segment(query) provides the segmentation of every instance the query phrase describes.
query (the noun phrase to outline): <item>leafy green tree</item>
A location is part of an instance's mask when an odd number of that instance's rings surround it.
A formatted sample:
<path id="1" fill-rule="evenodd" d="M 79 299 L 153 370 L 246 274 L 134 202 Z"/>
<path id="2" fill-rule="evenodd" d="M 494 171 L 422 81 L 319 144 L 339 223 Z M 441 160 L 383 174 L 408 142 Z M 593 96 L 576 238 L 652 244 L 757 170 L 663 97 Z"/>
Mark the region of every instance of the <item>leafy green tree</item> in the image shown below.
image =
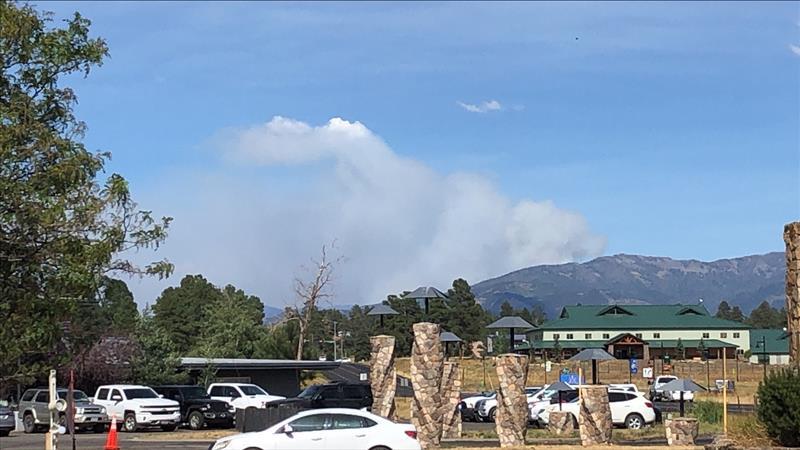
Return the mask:
<path id="1" fill-rule="evenodd" d="M 347 319 L 347 329 L 350 333 L 348 340 L 350 345 L 348 346 L 348 355 L 351 351 L 354 361 L 368 361 L 370 357 L 370 336 L 374 335 L 379 333 L 376 318 L 367 315 L 367 309 L 355 304 L 349 312 Z M 393 319 L 389 316 L 385 321 Z"/>
<path id="2" fill-rule="evenodd" d="M 227 358 L 251 358 L 256 350 L 256 344 L 266 331 L 263 325 L 264 311 L 264 305 L 258 297 L 249 295 L 229 284 L 222 291 L 217 300 L 206 306 L 204 327 L 202 329 L 202 341 L 191 351 L 200 356 L 210 358 L 218 357 Z"/>
<path id="3" fill-rule="evenodd" d="M 155 325 L 165 332 L 174 345 L 177 352 L 185 354 L 198 345 L 204 330 L 207 326 L 208 306 L 218 304 L 222 298 L 222 292 L 200 275 L 187 275 L 181 281 L 179 287 L 170 287 L 164 290 L 152 307 Z"/>
<path id="4" fill-rule="evenodd" d="M 786 326 L 786 314 L 784 309 L 777 310 L 770 305 L 767 301 L 762 301 L 751 313 L 746 323 L 755 328 L 781 328 Z"/>
<path id="5" fill-rule="evenodd" d="M 730 318 L 729 320 L 731 320 L 744 323 L 747 319 L 739 306 L 737 305 L 732 308 Z"/>
<path id="6" fill-rule="evenodd" d="M 129 334 L 135 330 L 139 319 L 139 312 L 133 295 L 124 281 L 107 277 L 102 280 L 99 304 L 104 311 L 104 314 L 107 318 L 112 334 L 124 335 Z"/>
<path id="7" fill-rule="evenodd" d="M 149 385 L 167 384 L 185 381 L 186 376 L 177 372 L 180 354 L 175 344 L 165 330 L 158 326 L 154 317 L 149 310 L 145 310 L 139 319 L 135 333 L 136 343 L 139 349 L 131 358 L 132 376 L 133 382 Z"/>
<path id="8" fill-rule="evenodd" d="M 685 360 L 685 348 L 681 338 L 678 338 L 676 346 L 676 350 L 677 356 L 680 360 Z"/>
<path id="9" fill-rule="evenodd" d="M 255 345 L 254 358 L 269 359 L 294 359 L 296 355 L 297 341 L 299 337 L 299 327 L 297 323 L 293 321 L 272 325 Z"/>
<path id="10" fill-rule="evenodd" d="M 416 300 L 407 298 L 400 296 L 391 295 L 387 297 L 388 305 L 400 314 L 389 317 L 385 322 L 386 330 L 386 334 L 393 335 L 396 340 L 396 351 L 398 356 L 410 356 L 413 340 L 412 324 L 422 321 L 424 313 Z"/>
<path id="11" fill-rule="evenodd" d="M 103 175 L 110 154 L 87 151 L 82 139 L 87 126 L 74 115 L 77 94 L 62 82 L 73 75 L 88 76 L 92 68 L 101 64 L 108 53 L 105 40 L 89 37 L 90 22 L 77 13 L 65 21 L 65 27 L 53 26 L 53 16 L 22 3 L 0 1 L 0 152 L 0 314 L 0 382 L 16 381 L 27 382 L 44 375 L 47 369 L 60 363 L 73 349 L 64 335 L 63 321 L 72 319 L 79 313 L 79 302 L 95 298 L 104 276 L 113 271 L 166 277 L 173 269 L 167 261 L 159 261 L 141 268 L 120 255 L 132 254 L 129 250 L 156 247 L 165 239 L 170 218 L 157 220 L 147 211 L 141 211 L 131 197 L 127 181 L 119 174 Z"/>

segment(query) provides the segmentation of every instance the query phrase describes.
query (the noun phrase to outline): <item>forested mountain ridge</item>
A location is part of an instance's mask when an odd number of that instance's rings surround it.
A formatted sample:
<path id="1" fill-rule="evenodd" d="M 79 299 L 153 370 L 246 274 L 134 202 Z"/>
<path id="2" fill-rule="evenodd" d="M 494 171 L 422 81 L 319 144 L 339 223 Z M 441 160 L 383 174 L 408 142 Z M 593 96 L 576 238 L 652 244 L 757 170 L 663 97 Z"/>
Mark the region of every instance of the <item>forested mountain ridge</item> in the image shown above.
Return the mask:
<path id="1" fill-rule="evenodd" d="M 486 309 L 495 312 L 505 300 L 515 307 L 541 307 L 550 317 L 554 317 L 564 305 L 617 303 L 641 304 L 696 303 L 701 297 L 712 314 L 723 299 L 747 312 L 765 300 L 777 307 L 782 306 L 784 291 L 785 257 L 783 251 L 707 262 L 693 260 L 677 260 L 669 258 L 622 254 L 600 257 L 584 263 L 533 266 L 475 284 L 472 288 L 476 296 Z"/>

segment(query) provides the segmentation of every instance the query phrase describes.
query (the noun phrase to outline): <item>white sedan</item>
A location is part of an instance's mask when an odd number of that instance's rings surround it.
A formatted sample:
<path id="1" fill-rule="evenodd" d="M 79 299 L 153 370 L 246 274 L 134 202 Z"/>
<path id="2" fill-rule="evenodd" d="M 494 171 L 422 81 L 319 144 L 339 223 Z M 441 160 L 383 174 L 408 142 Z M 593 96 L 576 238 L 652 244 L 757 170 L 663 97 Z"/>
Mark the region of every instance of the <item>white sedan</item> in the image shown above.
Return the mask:
<path id="1" fill-rule="evenodd" d="M 240 434 L 223 438 L 216 441 L 210 450 L 372 450 L 376 449 L 407 450 L 420 450 L 414 426 L 409 424 L 398 424 L 365 411 L 350 409 L 333 408 L 312 410 L 301 412 L 263 431 Z"/>

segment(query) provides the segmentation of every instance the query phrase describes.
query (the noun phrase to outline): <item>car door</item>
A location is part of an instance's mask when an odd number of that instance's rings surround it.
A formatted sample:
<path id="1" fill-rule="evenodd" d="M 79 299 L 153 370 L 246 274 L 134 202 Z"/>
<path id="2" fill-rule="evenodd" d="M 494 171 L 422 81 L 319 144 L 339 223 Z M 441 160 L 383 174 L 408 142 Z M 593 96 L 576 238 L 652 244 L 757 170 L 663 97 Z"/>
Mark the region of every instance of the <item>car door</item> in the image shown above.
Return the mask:
<path id="1" fill-rule="evenodd" d="M 612 422 L 616 424 L 623 423 L 630 412 L 632 402 L 628 401 L 635 396 L 634 395 L 620 392 L 609 392 L 609 405 L 611 412 Z"/>
<path id="2" fill-rule="evenodd" d="M 340 407 L 358 409 L 368 406 L 364 402 L 366 401 L 364 393 L 361 386 L 351 385 L 346 385 L 342 387 L 342 399 L 340 403 Z"/>
<path id="3" fill-rule="evenodd" d="M 49 391 L 45 390 L 40 390 L 36 395 L 34 399 L 34 405 L 33 407 L 35 411 L 37 421 L 41 423 L 49 423 Z"/>
<path id="4" fill-rule="evenodd" d="M 327 429 L 330 423 L 329 414 L 322 413 L 320 414 L 311 414 L 296 419 L 288 424 L 292 430 L 289 434 L 280 430 L 275 434 L 269 437 L 271 442 L 264 442 L 264 445 L 271 445 L 271 448 L 279 450 L 330 450 L 329 435 L 331 431 Z"/>
<path id="5" fill-rule="evenodd" d="M 220 385 L 213 385 L 209 391 L 209 394 L 212 399 L 217 400 L 224 401 L 230 404 L 232 399 L 230 397 L 226 396 L 227 392 L 227 387 Z"/>
<path id="6" fill-rule="evenodd" d="M 124 416 L 124 409 L 123 402 L 124 398 L 123 394 L 120 389 L 111 389 L 109 393 L 108 401 L 106 405 L 107 412 L 110 417 L 116 417 L 118 421 L 123 420 Z"/>
<path id="7" fill-rule="evenodd" d="M 317 395 L 315 403 L 315 407 L 320 408 L 335 408 L 340 406 L 341 402 L 341 394 L 339 386 L 328 386 L 321 389 Z"/>
<path id="8" fill-rule="evenodd" d="M 332 450 L 354 450 L 367 449 L 374 440 L 374 428 L 377 423 L 367 418 L 355 415 L 343 414 L 331 414 L 330 416 L 325 448 Z"/>

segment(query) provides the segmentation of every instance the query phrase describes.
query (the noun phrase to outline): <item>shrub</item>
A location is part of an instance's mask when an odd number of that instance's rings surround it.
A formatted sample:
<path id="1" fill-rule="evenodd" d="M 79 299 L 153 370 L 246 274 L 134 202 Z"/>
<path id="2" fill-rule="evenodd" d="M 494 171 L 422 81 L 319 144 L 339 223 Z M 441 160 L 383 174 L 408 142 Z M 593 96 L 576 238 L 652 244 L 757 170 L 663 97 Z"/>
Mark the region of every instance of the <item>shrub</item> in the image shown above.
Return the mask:
<path id="1" fill-rule="evenodd" d="M 708 423 L 714 424 L 722 422 L 723 412 L 723 408 L 721 403 L 712 401 L 695 401 L 692 408 L 690 415 L 698 419 L 698 421 Z"/>
<path id="2" fill-rule="evenodd" d="M 800 428 L 800 371 L 796 367 L 772 372 L 759 386 L 757 394 L 759 401 L 757 412 L 759 420 L 763 423 L 769 436 L 778 441 L 781 445 L 793 447 L 800 446 L 800 436 L 798 432 Z"/>

